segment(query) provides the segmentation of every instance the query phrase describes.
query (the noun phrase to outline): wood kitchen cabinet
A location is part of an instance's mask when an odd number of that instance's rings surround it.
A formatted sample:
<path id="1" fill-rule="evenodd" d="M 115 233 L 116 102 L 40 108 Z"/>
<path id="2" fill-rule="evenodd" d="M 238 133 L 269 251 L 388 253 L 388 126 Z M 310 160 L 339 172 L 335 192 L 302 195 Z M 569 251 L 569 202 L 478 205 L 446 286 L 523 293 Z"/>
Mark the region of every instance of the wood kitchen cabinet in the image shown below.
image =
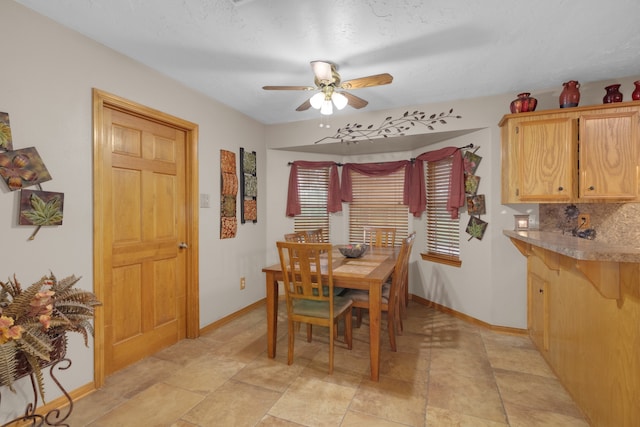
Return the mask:
<path id="1" fill-rule="evenodd" d="M 499 124 L 502 128 L 502 203 L 578 203 L 617 201 L 639 201 L 638 180 L 639 157 L 638 146 L 640 119 L 640 102 L 631 102 L 594 106 L 505 115 Z"/>
<path id="2" fill-rule="evenodd" d="M 579 194 L 580 199 L 591 199 L 634 200 L 638 197 L 638 149 L 639 139 L 638 130 L 640 118 L 640 114 L 637 107 L 632 109 L 626 108 L 614 109 L 610 112 L 596 114 L 595 112 L 581 115 L 579 120 L 580 128 L 580 144 L 579 163 L 580 167 Z"/>
<path id="3" fill-rule="evenodd" d="M 550 290 L 548 282 L 538 275 L 531 272 L 528 275 L 528 328 L 530 336 L 538 348 L 542 351 L 549 351 L 549 296 Z"/>

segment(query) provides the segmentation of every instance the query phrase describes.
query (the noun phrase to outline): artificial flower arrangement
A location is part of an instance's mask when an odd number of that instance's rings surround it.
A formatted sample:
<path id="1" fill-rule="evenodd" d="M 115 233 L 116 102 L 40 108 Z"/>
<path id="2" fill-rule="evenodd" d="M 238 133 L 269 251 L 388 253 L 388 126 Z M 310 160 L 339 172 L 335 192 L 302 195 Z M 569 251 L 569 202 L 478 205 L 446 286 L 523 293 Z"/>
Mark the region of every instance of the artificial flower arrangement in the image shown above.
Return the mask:
<path id="1" fill-rule="evenodd" d="M 13 391 L 12 383 L 25 374 L 19 359 L 25 359 L 36 379 L 40 395 L 44 398 L 42 367 L 54 361 L 52 357 L 61 359 L 66 351 L 66 332 L 77 332 L 84 336 L 85 345 L 88 345 L 88 334 L 93 335 L 92 321 L 95 307 L 101 304 L 93 293 L 73 287 L 81 279 L 72 275 L 58 281 L 52 272 L 24 290 L 16 277 L 0 284 L 0 386 L 7 386 Z M 57 349 L 61 345 L 63 350 Z"/>

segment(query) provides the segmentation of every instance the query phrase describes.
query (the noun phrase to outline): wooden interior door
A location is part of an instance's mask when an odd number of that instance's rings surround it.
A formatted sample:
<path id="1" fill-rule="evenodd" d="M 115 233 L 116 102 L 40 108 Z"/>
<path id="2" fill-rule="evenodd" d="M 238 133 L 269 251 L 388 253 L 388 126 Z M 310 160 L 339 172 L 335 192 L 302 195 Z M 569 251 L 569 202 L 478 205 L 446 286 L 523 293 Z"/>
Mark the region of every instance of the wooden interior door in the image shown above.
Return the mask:
<path id="1" fill-rule="evenodd" d="M 189 232 L 187 217 L 188 208 L 187 149 L 188 132 L 176 126 L 105 104 L 100 114 L 102 144 L 100 157 L 101 181 L 99 204 L 101 224 L 96 224 L 102 253 L 101 265 L 97 266 L 103 309 L 96 331 L 96 345 L 100 336 L 103 340 L 103 355 L 102 378 L 162 349 L 188 336 L 193 336 L 195 314 L 191 313 L 191 334 L 188 327 L 187 306 L 198 311 L 197 304 L 189 304 L 194 298 L 189 282 L 194 276 L 193 265 L 189 266 L 189 241 L 194 239 L 193 232 Z"/>

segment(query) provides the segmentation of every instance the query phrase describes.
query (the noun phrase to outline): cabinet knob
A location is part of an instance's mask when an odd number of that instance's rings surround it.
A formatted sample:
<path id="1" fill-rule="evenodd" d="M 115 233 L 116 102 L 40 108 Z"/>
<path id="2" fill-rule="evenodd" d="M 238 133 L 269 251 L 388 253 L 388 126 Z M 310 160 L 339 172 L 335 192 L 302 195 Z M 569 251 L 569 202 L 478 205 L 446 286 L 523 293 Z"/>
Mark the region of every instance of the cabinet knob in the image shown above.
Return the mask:
<path id="1" fill-rule="evenodd" d="M 544 290 L 543 289 L 539 289 L 539 293 L 542 293 L 540 294 L 544 293 Z"/>
<path id="2" fill-rule="evenodd" d="M 563 191 L 564 189 L 564 187 L 560 186 L 559 188 L 558 186 L 558 191 Z"/>
<path id="3" fill-rule="evenodd" d="M 595 190 L 595 187 L 594 186 L 591 186 L 587 189 L 591 191 Z"/>

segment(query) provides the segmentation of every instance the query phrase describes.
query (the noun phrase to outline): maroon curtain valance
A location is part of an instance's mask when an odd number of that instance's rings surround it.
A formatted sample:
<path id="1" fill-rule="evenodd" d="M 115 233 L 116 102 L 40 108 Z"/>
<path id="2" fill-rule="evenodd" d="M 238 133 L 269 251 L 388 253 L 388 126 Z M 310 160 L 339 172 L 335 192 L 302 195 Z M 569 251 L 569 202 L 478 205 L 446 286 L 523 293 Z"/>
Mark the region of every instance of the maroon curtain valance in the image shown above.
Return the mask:
<path id="1" fill-rule="evenodd" d="M 453 220 L 459 217 L 458 209 L 463 206 L 465 201 L 463 160 L 461 150 L 456 147 L 448 147 L 437 150 L 422 153 L 412 162 L 407 160 L 379 163 L 347 163 L 343 165 L 342 176 L 342 184 L 339 179 L 336 162 L 324 162 L 294 161 L 291 165 L 286 211 L 287 217 L 301 214 L 298 186 L 298 168 L 330 168 L 327 209 L 329 213 L 333 213 L 342 211 L 341 199 L 344 203 L 353 201 L 351 171 L 355 171 L 370 176 L 381 176 L 388 175 L 401 169 L 405 168 L 405 176 L 403 196 L 403 203 L 409 207 L 409 211 L 416 217 L 420 217 L 426 209 L 426 198 L 424 174 L 424 161 L 434 162 L 453 156 L 453 162 L 449 185 L 447 208 Z"/>
<path id="2" fill-rule="evenodd" d="M 288 193 L 286 211 L 286 215 L 290 217 L 301 214 L 301 208 L 299 196 L 298 177 L 298 168 L 330 168 L 328 195 L 327 207 L 328 213 L 333 213 L 342 211 L 342 206 L 340 198 L 340 183 L 336 162 L 328 162 L 294 161 L 291 166 L 288 189 Z"/>
<path id="3" fill-rule="evenodd" d="M 449 193 L 447 205 L 447 209 L 450 213 L 452 219 L 457 219 L 459 215 L 458 209 L 463 206 L 465 198 L 464 185 L 464 171 L 462 154 L 460 149 L 455 147 L 447 147 L 441 149 L 423 153 L 417 157 L 414 163 L 409 185 L 410 189 L 409 211 L 416 217 L 420 217 L 426 209 L 426 198 L 424 174 L 424 161 L 439 161 L 453 155 L 453 162 L 449 184 Z"/>
<path id="4" fill-rule="evenodd" d="M 405 168 L 405 196 L 406 198 L 408 168 L 412 163 L 409 160 L 399 161 L 379 163 L 367 163 L 363 164 L 355 163 L 347 163 L 343 165 L 342 176 L 342 202 L 352 202 L 352 182 L 350 173 L 352 170 L 369 176 L 383 176 L 388 175 L 402 168 Z"/>

